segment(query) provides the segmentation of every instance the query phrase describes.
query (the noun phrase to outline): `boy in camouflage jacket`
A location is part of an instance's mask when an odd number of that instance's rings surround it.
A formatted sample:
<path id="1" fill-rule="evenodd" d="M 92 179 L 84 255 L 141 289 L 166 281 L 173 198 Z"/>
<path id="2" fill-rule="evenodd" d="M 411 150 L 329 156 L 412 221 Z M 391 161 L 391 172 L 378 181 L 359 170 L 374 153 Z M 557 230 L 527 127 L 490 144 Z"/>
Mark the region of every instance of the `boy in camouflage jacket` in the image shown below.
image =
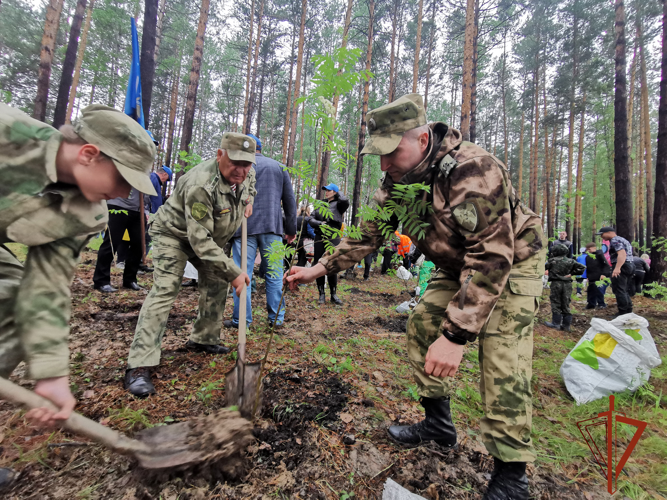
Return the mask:
<path id="1" fill-rule="evenodd" d="M 551 290 L 550 299 L 552 311 L 552 322 L 545 322 L 545 325 L 551 328 L 560 329 L 569 332 L 572 320 L 572 316 L 570 312 L 570 305 L 572 290 L 572 275 L 580 275 L 586 270 L 585 266 L 574 260 L 567 257 L 568 249 L 565 245 L 557 244 L 552 247 L 551 253 L 552 257 L 548 259 L 545 268 L 548 272 L 549 280 L 551 284 Z"/>

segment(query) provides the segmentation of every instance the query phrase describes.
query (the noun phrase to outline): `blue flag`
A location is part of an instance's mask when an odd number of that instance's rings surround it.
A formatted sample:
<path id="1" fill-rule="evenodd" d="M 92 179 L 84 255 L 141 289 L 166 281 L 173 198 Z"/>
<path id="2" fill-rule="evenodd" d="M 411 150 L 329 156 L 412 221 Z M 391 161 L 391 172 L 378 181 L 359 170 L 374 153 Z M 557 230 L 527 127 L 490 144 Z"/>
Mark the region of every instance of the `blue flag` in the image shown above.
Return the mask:
<path id="1" fill-rule="evenodd" d="M 140 56 L 137 29 L 135 19 L 131 17 L 132 39 L 132 60 L 126 96 L 124 113 L 134 119 L 145 128 L 145 124 L 142 103 L 142 94 L 140 70 Z"/>

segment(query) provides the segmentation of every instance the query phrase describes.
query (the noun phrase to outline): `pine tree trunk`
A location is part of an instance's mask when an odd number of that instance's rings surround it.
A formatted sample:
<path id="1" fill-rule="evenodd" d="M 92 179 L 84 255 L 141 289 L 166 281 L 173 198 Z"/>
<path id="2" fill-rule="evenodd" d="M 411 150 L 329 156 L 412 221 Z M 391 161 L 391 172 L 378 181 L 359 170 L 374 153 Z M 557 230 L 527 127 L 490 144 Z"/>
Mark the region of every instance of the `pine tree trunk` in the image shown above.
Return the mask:
<path id="1" fill-rule="evenodd" d="M 140 72 L 142 92 L 142 105 L 146 129 L 149 129 L 150 115 L 155 69 L 155 55 L 157 31 L 158 5 L 158 0 L 145 0 L 143 28 L 141 43 L 140 68 Z"/>
<path id="2" fill-rule="evenodd" d="M 360 125 L 358 139 L 358 147 L 357 162 L 355 174 L 355 181 L 353 195 L 352 218 L 351 216 L 352 225 L 358 225 L 358 214 L 361 196 L 361 186 L 363 170 L 363 155 L 360 153 L 365 145 L 366 123 L 366 115 L 368 111 L 369 91 L 370 81 L 368 78 L 364 83 L 364 91 Z M 373 42 L 373 35 L 374 13 L 375 5 L 374 0 L 369 0 L 369 13 L 368 40 L 365 69 L 367 73 L 370 71 L 371 65 Z"/>
<path id="3" fill-rule="evenodd" d="M 503 130 L 504 144 L 504 159 L 505 165 L 508 169 L 508 156 L 509 152 L 508 143 L 508 129 L 507 124 L 506 101 L 506 39 L 507 31 L 505 31 L 503 42 L 504 42 L 503 49 L 503 58 L 501 78 L 502 107 Z"/>
<path id="4" fill-rule="evenodd" d="M 392 5 L 392 12 L 391 17 L 392 29 L 389 72 L 389 83 L 388 102 L 393 102 L 395 98 L 395 78 L 396 58 L 395 54 L 397 30 L 398 30 L 398 16 L 400 0 L 393 0 Z"/>
<path id="5" fill-rule="evenodd" d="M 324 197 L 324 193 L 322 187 L 327 184 L 331 159 L 331 151 L 327 146 L 322 153 L 322 164 L 318 181 L 318 198 Z M 341 44 L 341 48 L 345 49 L 347 46 L 348 36 L 351 19 L 353 0 L 348 0 L 344 27 L 343 32 L 343 36 Z M 332 118 L 332 132 L 335 131 L 336 126 L 337 112 L 340 96 L 336 91 L 333 97 L 333 102 L 334 114 Z M 333 141 L 333 133 L 328 136 L 328 140 Z M 340 76 L 340 70 L 336 73 Z"/>
<path id="6" fill-rule="evenodd" d="M 413 67 L 413 76 L 412 93 L 416 93 L 418 84 L 419 76 L 419 60 L 421 40 L 422 27 L 423 17 L 423 0 L 419 0 L 418 7 L 418 14 L 417 27 L 416 40 L 415 53 Z"/>
<path id="7" fill-rule="evenodd" d="M 251 82 L 249 102 L 248 105 L 247 118 L 245 121 L 246 125 L 243 133 L 249 134 L 251 129 L 252 119 L 255 108 L 255 101 L 256 85 L 258 66 L 259 49 L 260 45 L 264 6 L 264 0 L 260 0 L 260 9 L 257 26 L 257 34 L 253 62 L 252 78 Z"/>
<path id="8" fill-rule="evenodd" d="M 479 0 L 475 0 L 474 34 L 473 41 L 473 60 L 472 71 L 471 94 L 470 119 L 470 142 L 475 143 L 477 138 L 476 133 L 477 99 L 477 81 L 478 59 L 478 46 L 479 32 L 478 28 L 479 16 Z"/>
<path id="9" fill-rule="evenodd" d="M 547 125 L 547 104 L 546 81 L 546 71 L 544 71 L 543 75 L 545 79 L 543 87 L 543 111 L 544 133 L 545 161 L 545 194 L 544 199 L 546 215 L 546 231 L 547 235 L 553 234 L 553 217 L 551 201 L 553 194 L 550 189 L 551 161 L 551 157 L 549 153 L 549 133 Z M 554 132 L 556 127 L 554 124 Z"/>
<path id="10" fill-rule="evenodd" d="M 667 237 L 667 1 L 663 0 L 661 72 L 658 133 L 656 161 L 656 168 L 655 201 L 653 209 L 653 230 L 651 235 L 654 239 Z M 667 249 L 662 245 L 651 246 L 651 267 L 649 275 L 650 281 L 665 281 L 667 270 Z"/>
<path id="11" fill-rule="evenodd" d="M 253 33 L 255 9 L 255 0 L 252 0 L 249 16 L 250 25 L 249 28 L 248 42 L 247 65 L 244 106 L 243 113 L 243 120 L 241 132 L 245 133 L 248 110 L 250 94 L 250 86 L 252 66 L 252 50 L 254 38 Z"/>
<path id="12" fill-rule="evenodd" d="M 573 37 L 573 71 L 569 97 L 570 103 L 569 128 L 568 151 L 567 176 L 567 192 L 566 211 L 565 230 L 570 238 L 572 236 L 572 212 L 573 208 L 572 201 L 572 196 L 573 180 L 572 173 L 574 153 L 575 106 L 576 94 L 576 85 L 578 74 L 578 31 L 579 21 L 575 14 L 574 20 Z"/>
<path id="13" fill-rule="evenodd" d="M 596 116 L 596 125 L 594 141 L 593 173 L 592 210 L 592 224 L 591 237 L 590 242 L 596 242 L 597 222 L 597 147 L 598 141 L 597 120 Z"/>
<path id="14" fill-rule="evenodd" d="M 529 206 L 532 211 L 537 212 L 537 176 L 539 149 L 539 118 L 540 114 L 539 109 L 539 49 L 536 53 L 535 60 L 534 93 L 535 108 L 534 113 L 534 142 L 532 158 L 530 169 L 530 189 Z"/>
<path id="15" fill-rule="evenodd" d="M 292 77 L 295 53 L 296 28 L 294 26 L 293 32 L 291 48 L 290 66 L 289 77 L 287 100 L 285 119 L 283 134 L 282 155 L 281 163 L 285 163 L 287 157 L 290 126 L 290 120 L 292 104 L 292 89 L 293 81 Z"/>
<path id="16" fill-rule="evenodd" d="M 180 79 L 180 67 L 181 55 L 179 52 L 178 65 L 172 77 L 172 82 L 170 106 L 168 129 L 166 141 L 166 152 L 164 162 L 167 167 L 170 167 L 174 138 L 174 133 L 177 109 L 178 109 L 178 94 Z"/>
<path id="17" fill-rule="evenodd" d="M 158 56 L 162 37 L 163 21 L 164 16 L 165 12 L 165 6 L 166 0 L 159 0 L 158 12 L 157 17 L 156 34 L 154 56 L 154 64 L 157 65 Z"/>
<path id="18" fill-rule="evenodd" d="M 435 37 L 436 21 L 435 17 L 436 9 L 436 2 L 437 1 L 433 0 L 432 5 L 431 28 L 429 42 L 429 47 L 427 63 L 426 81 L 425 85 L 424 102 L 424 107 L 427 111 L 428 103 L 428 98 L 430 82 L 432 59 L 433 46 Z"/>
<path id="19" fill-rule="evenodd" d="M 69 96 L 64 123 L 70 123 L 79 80 L 84 55 L 87 41 L 87 37 L 91 22 L 94 0 L 91 0 L 87 10 L 85 23 L 79 46 L 75 66 L 74 73 L 69 92 Z M 94 79 L 91 94 L 94 95 L 95 89 L 95 77 Z"/>
<path id="20" fill-rule="evenodd" d="M 293 108 L 291 112 L 290 140 L 289 144 L 287 160 L 287 166 L 292 168 L 296 139 L 296 127 L 298 111 L 298 106 L 296 103 L 299 97 L 299 85 L 295 83 L 293 102 Z M 297 58 L 297 65 L 295 82 L 301 82 L 301 77 L 304 49 L 305 31 L 305 27 L 307 11 L 307 0 L 302 0 L 302 5 L 300 29 Z"/>
<path id="21" fill-rule="evenodd" d="M 473 73 L 473 60 L 474 58 L 473 49 L 475 34 L 475 0 L 467 0 L 464 49 L 463 62 L 462 96 L 461 113 L 461 127 L 462 139 L 469 142 L 471 137 L 470 132 L 471 109 L 472 95 Z"/>
<path id="22" fill-rule="evenodd" d="M 637 215 L 637 239 L 640 247 L 643 247 L 645 243 L 644 232 L 644 221 L 645 213 L 644 192 L 645 186 L 644 182 L 645 174 L 645 170 L 642 156 L 642 151 L 644 147 L 646 130 L 644 121 L 640 118 L 640 141 L 638 141 L 637 156 L 636 154 L 635 162 L 637 166 L 638 174 L 636 185 Z M 641 102 L 640 111 L 640 116 L 642 116 L 644 104 L 645 103 Z"/>
<path id="23" fill-rule="evenodd" d="M 259 89 L 258 109 L 257 114 L 256 137 L 262 137 L 260 130 L 262 119 L 262 107 L 263 101 L 265 80 L 266 66 L 266 57 L 263 57 L 262 67 L 260 81 Z"/>
<path id="24" fill-rule="evenodd" d="M 640 23 L 639 28 L 640 58 L 641 74 L 641 90 L 642 112 L 641 117 L 644 127 L 644 152 L 646 183 L 646 245 L 650 248 L 652 244 L 652 235 L 653 223 L 651 219 L 653 199 L 652 150 L 650 124 L 647 73 L 645 51 L 645 45 Z M 640 163 L 642 158 L 639 158 Z"/>
<path id="25" fill-rule="evenodd" d="M 576 186 L 575 199 L 575 215 L 573 240 L 576 244 L 574 250 L 578 250 L 581 240 L 581 229 L 582 225 L 581 220 L 582 197 L 581 197 L 583 178 L 583 164 L 585 132 L 585 115 L 586 91 L 584 90 L 582 99 L 582 103 L 579 138 L 577 166 Z"/>
<path id="26" fill-rule="evenodd" d="M 616 232 L 621 236 L 627 239 L 632 239 L 633 229 L 632 218 L 632 192 L 628 158 L 627 137 L 627 101 L 626 72 L 625 17 L 623 0 L 615 0 L 615 31 L 616 35 L 615 62 L 614 141 L 614 161 L 616 204 Z"/>
<path id="27" fill-rule="evenodd" d="M 60 17 L 63 7 L 64 0 L 49 0 L 46 10 L 46 17 L 43 35 L 41 42 L 40 59 L 37 84 L 37 89 L 33 113 L 32 117 L 43 122 L 46 120 L 46 112 L 49 89 L 49 85 L 56 38 L 58 30 Z"/>
<path id="28" fill-rule="evenodd" d="M 78 0 L 70 29 L 69 39 L 62 70 L 54 114 L 53 127 L 57 129 L 65 123 L 67 108 L 69 100 L 70 89 L 72 84 L 74 67 L 76 63 L 78 44 L 82 23 L 86 8 L 87 0 Z"/>
<path id="29" fill-rule="evenodd" d="M 517 193 L 517 198 L 521 199 L 522 195 L 523 173 L 524 142 L 525 120 L 525 112 L 526 111 L 522 110 L 521 119 L 521 124 L 519 146 L 519 166 L 518 170 Z"/>

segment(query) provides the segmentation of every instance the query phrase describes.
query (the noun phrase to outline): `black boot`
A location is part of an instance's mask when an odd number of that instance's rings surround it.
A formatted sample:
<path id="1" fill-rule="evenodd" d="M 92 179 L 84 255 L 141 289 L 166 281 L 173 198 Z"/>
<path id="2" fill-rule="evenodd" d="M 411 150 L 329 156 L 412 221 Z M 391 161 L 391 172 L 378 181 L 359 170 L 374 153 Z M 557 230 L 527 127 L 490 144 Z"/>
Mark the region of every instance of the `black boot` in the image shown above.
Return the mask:
<path id="1" fill-rule="evenodd" d="M 337 305 L 342 305 L 343 303 L 337 296 L 336 292 L 337 288 L 337 283 L 338 279 L 337 275 L 333 275 L 335 276 L 329 276 L 328 278 L 331 297 L 331 302 Z"/>
<path id="2" fill-rule="evenodd" d="M 146 366 L 133 369 L 129 369 L 126 371 L 124 383 L 125 389 L 135 396 L 143 398 L 151 394 L 155 394 L 155 389 L 152 383 L 149 369 Z"/>
<path id="3" fill-rule="evenodd" d="M 324 285 L 320 285 L 318 282 L 317 288 L 318 286 L 319 295 L 318 304 L 324 304 L 326 300 L 325 289 Z"/>
<path id="4" fill-rule="evenodd" d="M 544 323 L 547 327 L 556 329 L 560 329 L 561 327 L 562 319 L 562 315 L 558 313 L 553 313 L 552 318 L 552 322 L 546 322 Z"/>
<path id="5" fill-rule="evenodd" d="M 437 398 L 438 399 L 422 397 L 421 403 L 425 410 L 425 419 L 419 423 L 409 426 L 393 426 L 389 427 L 388 432 L 391 438 L 398 443 L 405 446 L 412 447 L 418 446 L 429 441 L 433 441 L 441 446 L 452 447 L 456 444 L 457 439 L 456 434 L 456 430 L 451 420 L 450 403 L 449 397 Z"/>
<path id="6" fill-rule="evenodd" d="M 230 352 L 230 349 L 222 345 L 218 345 L 216 344 L 212 345 L 204 344 L 197 343 L 191 340 L 188 340 L 185 346 L 187 350 L 198 352 L 203 352 L 214 355 L 221 354 L 226 354 Z"/>
<path id="7" fill-rule="evenodd" d="M 504 462 L 494 457 L 494 470 L 486 492 L 483 497 L 483 500 L 529 500 L 529 496 L 528 479 L 526 475 L 526 462 Z"/>
<path id="8" fill-rule="evenodd" d="M 561 325 L 561 330 L 568 332 L 571 332 L 570 328 L 572 321 L 572 314 L 568 314 L 563 317 L 562 327 Z"/>

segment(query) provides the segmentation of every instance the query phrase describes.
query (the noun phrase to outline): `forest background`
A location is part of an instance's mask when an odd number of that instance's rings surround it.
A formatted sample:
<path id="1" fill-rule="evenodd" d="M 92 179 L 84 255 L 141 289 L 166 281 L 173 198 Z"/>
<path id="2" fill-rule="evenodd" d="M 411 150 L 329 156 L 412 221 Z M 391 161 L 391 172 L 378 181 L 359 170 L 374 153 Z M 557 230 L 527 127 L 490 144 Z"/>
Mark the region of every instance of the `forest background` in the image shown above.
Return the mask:
<path id="1" fill-rule="evenodd" d="M 123 107 L 131 60 L 130 17 L 136 18 L 140 34 L 144 115 L 146 124 L 160 144 L 156 165 L 174 166 L 182 173 L 203 158 L 213 156 L 224 130 L 252 132 L 262 138 L 264 154 L 285 163 L 294 172 L 303 172 L 307 164 L 316 182 L 312 184 L 294 174 L 294 189 L 301 195 L 320 196 L 321 186 L 333 181 L 354 201 L 346 221 L 355 225 L 382 177 L 377 156 L 358 157 L 366 136 L 365 112 L 412 91 L 423 95 L 429 121 L 442 121 L 462 130 L 464 137 L 493 153 L 508 166 L 519 197 L 542 217 L 545 231 L 553 239 L 559 230 L 565 230 L 577 249 L 594 239 L 597 228 L 612 224 L 641 251 L 654 251 L 653 279 L 665 273 L 664 238 L 667 234 L 667 212 L 664 171 L 667 160 L 667 143 L 661 164 L 658 140 L 663 5 L 658 1 L 542 0 L 527 2 L 504 0 L 300 0 L 245 0 L 233 3 L 220 0 L 33 0 L 0 0 L 0 87 L 3 101 L 57 127 L 71 120 L 90 102 Z M 322 96 L 322 75 L 340 76 L 342 67 L 359 78 L 344 80 L 346 88 L 332 86 Z M 334 120 L 313 119 L 328 114 Z"/>

